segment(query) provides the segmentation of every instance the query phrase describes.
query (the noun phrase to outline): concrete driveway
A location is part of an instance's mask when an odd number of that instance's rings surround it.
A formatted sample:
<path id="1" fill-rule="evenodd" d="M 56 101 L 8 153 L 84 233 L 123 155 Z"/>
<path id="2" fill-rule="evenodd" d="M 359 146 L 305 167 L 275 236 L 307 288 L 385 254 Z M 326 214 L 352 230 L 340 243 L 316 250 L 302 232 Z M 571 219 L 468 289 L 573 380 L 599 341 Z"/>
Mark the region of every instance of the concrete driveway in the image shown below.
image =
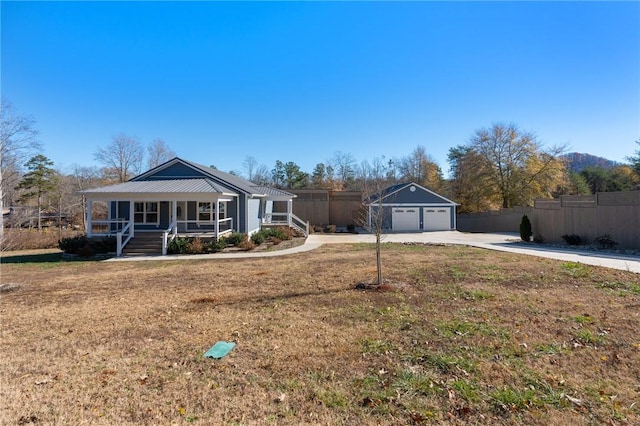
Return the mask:
<path id="1" fill-rule="evenodd" d="M 387 234 L 383 236 L 383 242 L 393 242 L 404 243 L 409 242 L 439 244 L 465 245 L 492 250 L 516 253 L 565 261 L 577 262 L 590 265 L 606 267 L 640 273 L 640 257 L 595 252 L 590 250 L 567 249 L 523 243 L 517 233 L 466 233 L 455 231 L 440 231 L 441 232 L 405 233 Z M 375 243 L 375 236 L 370 234 L 311 234 L 307 240 L 306 244 L 317 246 L 324 244 L 347 243 Z"/>
<path id="2" fill-rule="evenodd" d="M 546 246 L 524 244 L 517 233 L 464 233 L 456 231 L 440 231 L 441 232 L 405 233 L 387 234 L 383 236 L 383 242 L 406 243 L 422 243 L 456 245 L 464 245 L 499 251 L 509 252 L 605 267 L 634 272 L 640 274 L 640 256 L 626 256 L 583 250 L 563 249 Z M 109 261 L 173 260 L 218 259 L 244 258 L 255 257 L 272 257 L 304 252 L 316 249 L 324 244 L 369 243 L 375 243 L 375 235 L 362 233 L 358 234 L 337 233 L 335 234 L 311 234 L 303 245 L 284 250 L 261 252 L 247 252 L 192 255 L 170 255 L 166 256 L 124 257 L 109 259 Z"/>

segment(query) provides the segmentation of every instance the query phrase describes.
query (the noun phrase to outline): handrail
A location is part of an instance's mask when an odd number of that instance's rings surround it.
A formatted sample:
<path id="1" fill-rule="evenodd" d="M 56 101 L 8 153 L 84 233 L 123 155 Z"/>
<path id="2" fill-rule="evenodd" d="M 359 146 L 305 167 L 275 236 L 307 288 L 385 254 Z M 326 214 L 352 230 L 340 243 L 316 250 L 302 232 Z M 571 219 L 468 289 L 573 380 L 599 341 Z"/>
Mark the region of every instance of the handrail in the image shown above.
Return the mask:
<path id="1" fill-rule="evenodd" d="M 307 220 L 306 222 L 294 214 L 293 213 L 279 212 L 266 213 L 262 221 L 263 224 L 286 225 L 297 229 L 301 232 L 303 232 L 305 236 L 309 236 L 309 223 Z M 280 220 L 275 219 L 277 217 L 281 217 L 284 219 Z"/>
<path id="2" fill-rule="evenodd" d="M 122 229 L 118 231 L 116 235 L 117 243 L 117 247 L 116 256 L 119 257 L 122 255 L 123 248 L 126 246 L 133 236 L 133 232 L 132 221 L 128 221 Z M 123 234 L 126 234 L 126 238 L 124 241 L 122 240 Z"/>
<path id="3" fill-rule="evenodd" d="M 162 255 L 167 255 L 168 247 L 168 242 L 172 241 L 177 235 L 177 220 L 174 220 L 169 226 L 166 230 L 163 231 L 162 240 Z M 169 240 L 168 235 L 170 232 L 172 236 Z"/>
<path id="4" fill-rule="evenodd" d="M 309 223 L 307 220 L 306 222 L 294 214 L 292 212 L 290 215 L 291 223 L 291 225 L 301 230 L 305 235 L 305 237 L 309 236 Z M 297 222 L 299 223 L 294 223 Z"/>

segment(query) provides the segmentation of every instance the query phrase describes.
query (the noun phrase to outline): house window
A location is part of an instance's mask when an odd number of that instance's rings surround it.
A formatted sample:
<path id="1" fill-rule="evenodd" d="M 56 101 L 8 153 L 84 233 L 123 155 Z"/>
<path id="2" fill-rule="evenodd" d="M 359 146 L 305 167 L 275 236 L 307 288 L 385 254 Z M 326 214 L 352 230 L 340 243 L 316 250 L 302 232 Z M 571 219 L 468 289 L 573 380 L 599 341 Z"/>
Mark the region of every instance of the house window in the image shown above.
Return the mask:
<path id="1" fill-rule="evenodd" d="M 205 202 L 198 202 L 198 221 L 209 222 L 213 222 L 215 219 L 215 209 L 216 203 L 220 207 L 219 215 L 219 219 L 224 219 L 226 212 L 226 202 L 219 203 Z"/>
<path id="2" fill-rule="evenodd" d="M 209 222 L 213 221 L 213 212 L 212 203 L 208 202 L 199 202 L 198 205 L 198 221 L 204 221 Z"/>
<path id="3" fill-rule="evenodd" d="M 157 224 L 159 221 L 159 217 L 158 213 L 159 209 L 159 202 L 134 202 L 134 223 L 150 223 Z"/>

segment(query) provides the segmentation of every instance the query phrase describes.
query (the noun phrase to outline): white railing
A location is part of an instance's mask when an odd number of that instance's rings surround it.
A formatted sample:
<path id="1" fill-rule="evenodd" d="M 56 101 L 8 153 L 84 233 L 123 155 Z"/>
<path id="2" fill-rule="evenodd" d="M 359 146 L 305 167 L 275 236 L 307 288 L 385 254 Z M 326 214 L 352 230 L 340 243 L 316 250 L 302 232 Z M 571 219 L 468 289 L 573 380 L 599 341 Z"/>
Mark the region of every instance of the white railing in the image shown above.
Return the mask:
<path id="1" fill-rule="evenodd" d="M 131 221 L 127 221 L 123 228 L 119 229 L 116 235 L 117 241 L 117 249 L 116 254 L 118 257 L 121 256 L 123 249 L 129 241 L 130 241 L 134 234 L 134 228 Z M 126 237 L 123 242 L 123 236 Z"/>
<path id="2" fill-rule="evenodd" d="M 275 212 L 273 213 L 269 213 L 264 215 L 262 222 L 263 224 L 274 225 L 278 225 L 289 226 L 299 230 L 299 231 L 304 233 L 305 237 L 309 235 L 309 223 L 304 221 L 292 213 L 290 214 L 285 212 L 283 213 Z"/>
<path id="3" fill-rule="evenodd" d="M 173 221 L 167 229 L 163 231 L 162 242 L 162 255 L 167 255 L 168 246 L 169 242 L 176 238 L 177 234 L 177 221 Z M 169 237 L 169 234 L 171 234 L 171 237 Z"/>
<path id="4" fill-rule="evenodd" d="M 291 214 L 289 218 L 290 224 L 290 225 L 304 233 L 305 237 L 309 236 L 309 223 L 307 220 L 306 222 L 292 213 Z"/>
<path id="5" fill-rule="evenodd" d="M 195 220 L 181 220 L 177 221 L 177 232 L 181 234 L 188 234 L 192 233 L 196 234 L 209 233 L 215 232 L 215 222 L 203 222 Z M 220 236 L 233 231 L 233 218 L 229 217 L 230 218 L 220 219 L 218 227 Z"/>
<path id="6" fill-rule="evenodd" d="M 90 229 L 88 233 L 91 237 L 96 236 L 114 236 L 117 232 L 121 232 L 125 226 L 125 225 L 129 223 L 129 220 L 121 218 L 116 219 L 92 219 L 89 223 Z"/>

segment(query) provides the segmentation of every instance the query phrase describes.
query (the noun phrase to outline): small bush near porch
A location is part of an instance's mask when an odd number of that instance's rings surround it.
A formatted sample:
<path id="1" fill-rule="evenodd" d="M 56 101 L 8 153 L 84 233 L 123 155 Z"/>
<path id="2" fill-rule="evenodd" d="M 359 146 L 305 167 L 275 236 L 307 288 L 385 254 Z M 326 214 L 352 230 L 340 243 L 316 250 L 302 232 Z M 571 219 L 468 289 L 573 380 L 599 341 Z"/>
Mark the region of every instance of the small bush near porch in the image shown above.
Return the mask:
<path id="1" fill-rule="evenodd" d="M 199 254 L 216 253 L 231 250 L 247 251 L 253 250 L 262 245 L 278 245 L 283 241 L 288 241 L 293 240 L 296 235 L 295 231 L 288 227 L 281 226 L 273 228 L 265 228 L 254 234 L 249 238 L 247 234 L 234 232 L 217 240 L 213 238 L 187 237 L 177 237 L 170 242 L 167 249 L 168 254 Z"/>

